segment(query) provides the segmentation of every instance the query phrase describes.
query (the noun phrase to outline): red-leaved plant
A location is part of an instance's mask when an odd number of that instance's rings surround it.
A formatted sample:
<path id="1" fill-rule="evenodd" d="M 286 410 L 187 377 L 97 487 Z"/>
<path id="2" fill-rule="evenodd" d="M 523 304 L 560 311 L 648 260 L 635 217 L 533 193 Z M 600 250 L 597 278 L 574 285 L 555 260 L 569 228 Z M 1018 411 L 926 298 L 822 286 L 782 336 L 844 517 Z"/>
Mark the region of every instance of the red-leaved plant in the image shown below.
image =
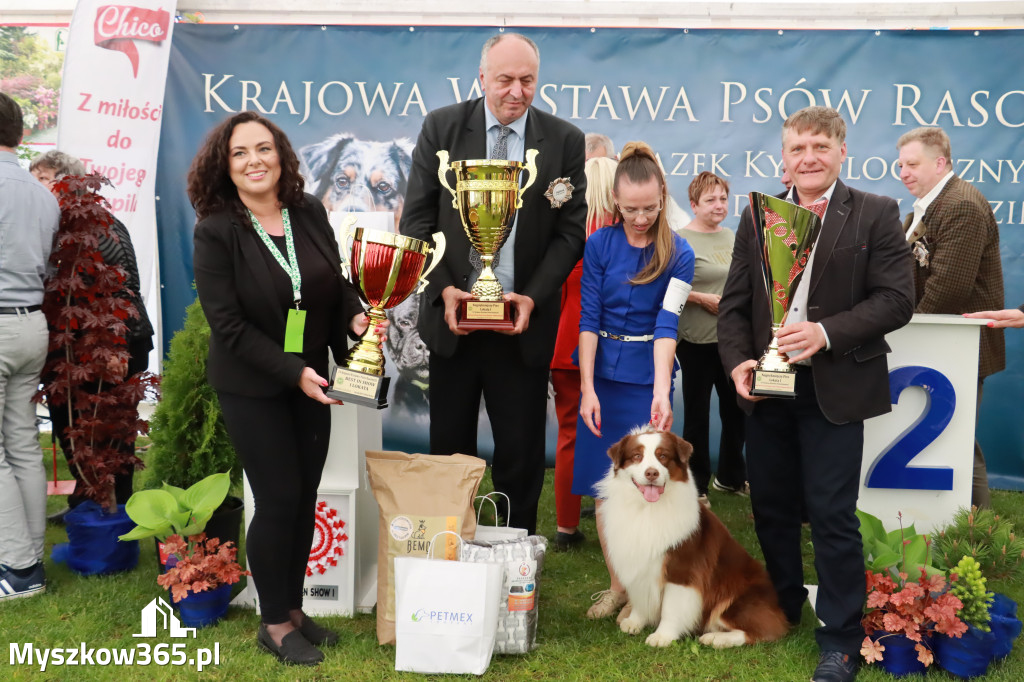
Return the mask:
<path id="1" fill-rule="evenodd" d="M 85 489 L 76 491 L 110 510 L 115 509 L 114 475 L 140 469 L 142 463 L 131 448 L 140 432 L 145 433 L 149 425 L 139 418 L 137 406 L 148 390 L 156 388 L 157 378 L 148 372 L 125 379 L 123 369 L 128 360 L 126 320 L 140 315 L 131 301 L 124 296 L 125 271 L 120 266 L 104 263 L 99 247 L 102 237 L 118 238 L 109 230 L 114 220 L 98 190 L 108 180 L 95 173 L 84 176 L 64 176 L 55 187 L 61 210 L 60 229 L 49 261 L 56 270 L 46 282 L 43 310 L 51 330 L 48 357 L 42 373 L 43 388 L 35 400 L 46 398 L 50 410 L 65 409 L 69 414 L 69 426 L 66 433 L 72 444 L 73 456 L 71 463 L 80 473 Z"/>
<path id="2" fill-rule="evenodd" d="M 164 543 L 164 549 L 177 562 L 157 578 L 158 584 L 171 590 L 172 600 L 176 603 L 188 596 L 189 593 L 197 593 L 215 589 L 223 585 L 235 584 L 244 576 L 250 575 L 249 571 L 243 570 L 236 560 L 237 550 L 233 542 L 220 543 L 219 538 L 207 538 L 204 532 L 189 537 L 187 542 L 178 534 L 168 536 Z"/>
<path id="3" fill-rule="evenodd" d="M 887 574 L 867 571 L 867 610 L 861 621 L 866 635 L 860 652 L 869 663 L 882 660 L 885 649 L 883 641 L 886 637 L 901 634 L 914 641 L 918 660 L 927 667 L 934 661 L 928 639 L 937 633 L 959 638 L 967 629 L 967 625 L 956 616 L 963 603 L 947 590 L 947 581 L 943 575 L 928 576 L 924 569 L 916 582 L 908 581 L 907 573 L 900 573 L 898 582 Z"/>

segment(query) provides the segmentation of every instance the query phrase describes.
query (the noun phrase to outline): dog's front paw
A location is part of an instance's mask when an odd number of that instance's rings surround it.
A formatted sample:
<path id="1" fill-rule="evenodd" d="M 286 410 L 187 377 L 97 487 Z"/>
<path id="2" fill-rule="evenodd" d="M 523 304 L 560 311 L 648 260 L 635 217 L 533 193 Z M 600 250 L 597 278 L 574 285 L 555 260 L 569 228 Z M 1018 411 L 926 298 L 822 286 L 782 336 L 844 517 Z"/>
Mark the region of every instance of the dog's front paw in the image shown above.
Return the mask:
<path id="1" fill-rule="evenodd" d="M 677 638 L 656 630 L 655 632 L 648 636 L 645 643 L 653 647 L 669 647 Z"/>
<path id="2" fill-rule="evenodd" d="M 619 624 L 621 630 L 626 634 L 635 635 L 641 632 L 645 625 L 645 623 L 640 619 L 630 615 L 630 616 L 622 620 Z"/>
<path id="3" fill-rule="evenodd" d="M 700 636 L 699 643 L 718 649 L 732 648 L 746 644 L 746 636 L 744 632 L 739 630 L 734 630 L 726 632 L 708 632 Z"/>

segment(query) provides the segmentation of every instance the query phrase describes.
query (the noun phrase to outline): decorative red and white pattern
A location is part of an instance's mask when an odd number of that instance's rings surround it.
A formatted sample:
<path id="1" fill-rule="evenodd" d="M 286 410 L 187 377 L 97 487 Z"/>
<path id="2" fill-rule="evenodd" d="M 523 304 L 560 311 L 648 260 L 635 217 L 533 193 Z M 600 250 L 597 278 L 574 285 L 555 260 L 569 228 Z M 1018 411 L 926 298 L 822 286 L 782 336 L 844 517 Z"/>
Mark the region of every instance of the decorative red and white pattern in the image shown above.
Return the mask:
<path id="1" fill-rule="evenodd" d="M 338 565 L 338 559 L 344 555 L 348 539 L 345 529 L 346 523 L 339 515 L 338 511 L 328 505 L 326 501 L 322 500 L 317 503 L 315 515 L 315 533 L 306 570 L 306 576 L 321 575 Z"/>

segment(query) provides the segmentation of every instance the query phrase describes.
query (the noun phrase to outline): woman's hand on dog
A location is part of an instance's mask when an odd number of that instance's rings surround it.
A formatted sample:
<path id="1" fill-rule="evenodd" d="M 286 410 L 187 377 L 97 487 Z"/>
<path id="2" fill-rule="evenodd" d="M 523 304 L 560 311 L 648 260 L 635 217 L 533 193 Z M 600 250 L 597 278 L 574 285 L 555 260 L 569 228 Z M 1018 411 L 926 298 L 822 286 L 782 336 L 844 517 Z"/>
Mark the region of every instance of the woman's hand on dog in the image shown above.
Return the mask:
<path id="1" fill-rule="evenodd" d="M 663 393 L 655 392 L 652 402 L 651 409 L 651 424 L 659 431 L 666 431 L 671 428 L 673 421 L 673 415 L 672 406 L 667 392 Z"/>
<path id="2" fill-rule="evenodd" d="M 600 438 L 602 435 L 600 430 L 601 424 L 600 403 L 595 391 L 591 388 L 581 390 L 580 414 L 585 424 L 594 435 Z"/>

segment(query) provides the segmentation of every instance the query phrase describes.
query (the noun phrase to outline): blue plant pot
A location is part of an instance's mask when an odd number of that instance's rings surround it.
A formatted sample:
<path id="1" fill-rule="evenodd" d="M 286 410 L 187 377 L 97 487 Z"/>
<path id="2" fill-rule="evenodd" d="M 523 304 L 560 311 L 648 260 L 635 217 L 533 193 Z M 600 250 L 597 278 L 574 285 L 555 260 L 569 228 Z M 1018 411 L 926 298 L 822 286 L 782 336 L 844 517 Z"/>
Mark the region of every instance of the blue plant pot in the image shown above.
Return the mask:
<path id="1" fill-rule="evenodd" d="M 891 633 L 883 631 L 876 631 L 873 637 L 875 641 L 880 641 L 885 647 L 882 660 L 878 663 L 884 670 L 896 677 L 903 677 L 915 674 L 924 674 L 926 670 L 926 665 L 918 660 L 918 654 L 915 648 L 916 643 L 905 635 L 900 633 Z M 925 637 L 924 642 L 926 646 L 930 646 L 930 640 Z"/>
<path id="2" fill-rule="evenodd" d="M 65 519 L 68 541 L 67 546 L 59 552 L 72 570 L 81 575 L 98 575 L 133 570 L 138 563 L 139 546 L 137 541 L 120 542 L 117 537 L 132 530 L 136 525 L 124 512 L 124 505 L 118 505 L 116 513 L 105 513 L 99 505 L 92 501 L 85 501 L 67 513 Z"/>
<path id="3" fill-rule="evenodd" d="M 1017 603 L 1003 594 L 995 593 L 993 602 L 989 609 L 991 617 L 991 626 L 994 637 L 993 650 L 993 658 L 998 660 L 1007 657 L 1012 650 L 1014 641 L 1020 634 L 1022 630 L 1022 621 L 1016 616 L 1017 610 Z"/>
<path id="4" fill-rule="evenodd" d="M 995 636 L 992 632 L 984 632 L 969 625 L 967 631 L 960 639 L 943 635 L 935 635 L 935 657 L 938 665 L 955 676 L 965 679 L 980 676 L 985 674 L 992 659 Z"/>
<path id="5" fill-rule="evenodd" d="M 199 628 L 214 624 L 226 614 L 231 595 L 231 585 L 226 584 L 214 589 L 198 593 L 190 592 L 185 598 L 175 604 L 179 610 L 179 619 L 186 626 Z"/>

